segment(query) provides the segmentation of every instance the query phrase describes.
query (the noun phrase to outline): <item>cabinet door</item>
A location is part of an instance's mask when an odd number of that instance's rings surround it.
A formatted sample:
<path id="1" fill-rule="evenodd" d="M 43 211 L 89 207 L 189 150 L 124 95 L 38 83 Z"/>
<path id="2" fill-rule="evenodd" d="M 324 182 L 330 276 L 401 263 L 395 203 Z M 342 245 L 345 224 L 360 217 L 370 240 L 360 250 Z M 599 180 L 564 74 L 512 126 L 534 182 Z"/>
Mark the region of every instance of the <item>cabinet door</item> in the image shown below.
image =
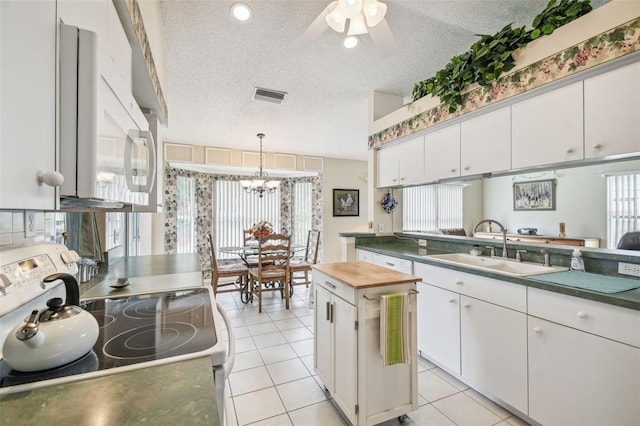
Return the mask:
<path id="1" fill-rule="evenodd" d="M 418 313 L 420 321 L 418 325 L 418 346 L 423 355 L 443 367 L 460 376 L 460 324 L 459 295 L 455 293 L 420 282 L 418 300 Z"/>
<path id="2" fill-rule="evenodd" d="M 460 139 L 461 175 L 465 176 L 497 171 L 509 170 L 511 165 L 511 107 L 505 107 L 497 110 L 462 122 Z"/>
<path id="3" fill-rule="evenodd" d="M 386 187 L 399 185 L 398 175 L 399 169 L 400 145 L 396 145 L 379 150 L 377 154 L 378 160 L 378 187 Z"/>
<path id="4" fill-rule="evenodd" d="M 425 181 L 431 182 L 436 180 L 460 176 L 460 124 L 455 124 L 425 135 Z"/>
<path id="5" fill-rule="evenodd" d="M 597 158 L 611 155 L 631 153 L 640 151 L 640 63 L 636 63 L 589 79 L 584 81 L 585 158 Z"/>
<path id="6" fill-rule="evenodd" d="M 399 166 L 398 170 L 399 182 L 402 185 L 417 183 L 424 180 L 424 136 L 421 136 L 402 142 L 399 148 Z"/>
<path id="7" fill-rule="evenodd" d="M 357 318 L 357 312 L 356 307 L 333 295 L 333 318 L 334 348 L 333 352 L 334 370 L 334 388 L 332 394 L 334 399 L 342 409 L 350 421 L 355 424 L 356 411 L 355 413 L 357 382 L 357 339 L 355 327 L 355 323 Z"/>
<path id="8" fill-rule="evenodd" d="M 37 171 L 47 172 L 56 170 L 56 11 L 55 2 L 11 1 L 1 3 L 0 26 L 0 110 L 0 209 L 46 209 L 51 210 L 56 209 L 55 188 L 45 185 L 37 185 Z"/>
<path id="9" fill-rule="evenodd" d="M 516 103 L 512 107 L 512 168 L 516 169 L 526 167 L 551 164 L 583 159 L 583 85 L 581 81 L 544 94 Z"/>
<path id="10" fill-rule="evenodd" d="M 527 327 L 525 314 L 465 296 L 461 296 L 461 374 L 471 383 L 514 407 L 523 413 L 527 414 Z"/>
<path id="11" fill-rule="evenodd" d="M 550 425 L 640 425 L 640 349 L 530 316 L 528 320 L 529 356 L 529 416 L 538 422 Z"/>
<path id="12" fill-rule="evenodd" d="M 314 290 L 314 303 L 315 307 L 314 322 L 314 368 L 316 373 L 327 389 L 331 391 L 333 386 L 332 371 L 332 353 L 330 312 L 331 306 L 331 293 L 317 284 L 313 286 Z"/>

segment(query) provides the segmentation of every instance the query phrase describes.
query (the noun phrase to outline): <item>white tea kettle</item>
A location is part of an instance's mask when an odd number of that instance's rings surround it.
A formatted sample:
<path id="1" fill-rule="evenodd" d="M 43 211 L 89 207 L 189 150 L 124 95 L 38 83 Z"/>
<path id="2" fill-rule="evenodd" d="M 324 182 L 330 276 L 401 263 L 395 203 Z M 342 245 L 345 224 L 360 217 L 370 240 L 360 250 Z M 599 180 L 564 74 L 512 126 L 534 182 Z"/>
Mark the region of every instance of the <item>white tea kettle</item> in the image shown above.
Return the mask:
<path id="1" fill-rule="evenodd" d="M 64 273 L 58 273 L 46 277 L 43 282 L 50 282 L 60 279 L 64 282 L 66 293 L 66 299 L 64 305 L 61 298 L 52 298 L 47 301 L 48 309 L 41 311 L 33 310 L 28 318 L 14 328 L 7 337 L 3 346 L 3 356 L 6 363 L 15 370 L 25 372 L 37 371 L 57 367 L 76 360 L 89 352 L 97 340 L 99 331 L 99 325 L 93 316 L 79 307 L 79 290 L 77 281 L 74 276 Z"/>

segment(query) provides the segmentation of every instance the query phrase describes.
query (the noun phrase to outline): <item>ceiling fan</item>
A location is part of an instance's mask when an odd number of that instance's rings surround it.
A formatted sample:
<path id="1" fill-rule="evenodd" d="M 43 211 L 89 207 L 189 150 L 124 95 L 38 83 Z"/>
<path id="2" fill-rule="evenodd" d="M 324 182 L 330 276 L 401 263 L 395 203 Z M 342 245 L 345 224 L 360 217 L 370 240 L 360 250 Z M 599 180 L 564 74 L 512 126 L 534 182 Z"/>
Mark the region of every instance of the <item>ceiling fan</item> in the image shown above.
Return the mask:
<path id="1" fill-rule="evenodd" d="M 330 3 L 318 16 L 306 30 L 301 39 L 304 44 L 317 39 L 328 27 L 339 33 L 344 33 L 346 28 L 346 36 L 354 36 L 369 33 L 375 45 L 386 58 L 398 52 L 399 47 L 384 17 L 387 10 L 387 5 L 377 0 L 335 0 Z"/>

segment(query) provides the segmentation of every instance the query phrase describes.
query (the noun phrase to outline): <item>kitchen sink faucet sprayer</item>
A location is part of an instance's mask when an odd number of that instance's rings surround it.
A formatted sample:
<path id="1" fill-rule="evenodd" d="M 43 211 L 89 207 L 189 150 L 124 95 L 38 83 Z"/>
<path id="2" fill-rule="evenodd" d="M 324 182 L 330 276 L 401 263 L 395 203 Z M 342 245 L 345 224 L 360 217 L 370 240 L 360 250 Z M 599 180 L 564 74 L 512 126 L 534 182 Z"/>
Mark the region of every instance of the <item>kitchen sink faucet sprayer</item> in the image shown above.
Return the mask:
<path id="1" fill-rule="evenodd" d="M 507 229 L 500 223 L 498 221 L 491 219 L 485 219 L 476 224 L 474 228 L 473 229 L 472 235 L 474 235 L 477 229 L 481 224 L 485 223 L 489 223 L 490 225 L 494 223 L 500 227 L 502 235 L 503 241 L 503 249 L 502 256 L 503 258 L 507 258 L 508 256 L 506 240 Z"/>

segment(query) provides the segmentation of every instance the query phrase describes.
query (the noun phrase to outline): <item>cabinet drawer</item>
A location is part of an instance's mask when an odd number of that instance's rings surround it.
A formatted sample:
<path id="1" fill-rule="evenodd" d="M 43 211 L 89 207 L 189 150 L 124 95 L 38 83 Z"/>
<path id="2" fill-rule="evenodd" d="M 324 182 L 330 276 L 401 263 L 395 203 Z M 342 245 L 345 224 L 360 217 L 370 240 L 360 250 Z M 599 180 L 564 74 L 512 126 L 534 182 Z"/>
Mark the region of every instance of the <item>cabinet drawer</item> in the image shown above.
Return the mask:
<path id="1" fill-rule="evenodd" d="M 314 269 L 313 274 L 313 278 L 314 284 L 324 288 L 330 292 L 343 299 L 349 303 L 355 305 L 356 297 L 354 288 L 347 285 L 340 281 L 330 277 Z"/>
<path id="2" fill-rule="evenodd" d="M 412 261 L 408 260 L 380 254 L 375 252 L 373 255 L 373 263 L 375 264 L 408 274 L 412 274 L 413 272 Z"/>
<path id="3" fill-rule="evenodd" d="M 526 287 L 516 284 L 468 273 L 426 265 L 421 265 L 420 271 L 416 266 L 416 274 L 422 277 L 424 282 L 452 291 L 522 312 L 526 312 Z"/>
<path id="4" fill-rule="evenodd" d="M 640 311 L 625 308 L 534 288 L 528 288 L 528 314 L 614 340 L 635 346 L 640 348 Z"/>

